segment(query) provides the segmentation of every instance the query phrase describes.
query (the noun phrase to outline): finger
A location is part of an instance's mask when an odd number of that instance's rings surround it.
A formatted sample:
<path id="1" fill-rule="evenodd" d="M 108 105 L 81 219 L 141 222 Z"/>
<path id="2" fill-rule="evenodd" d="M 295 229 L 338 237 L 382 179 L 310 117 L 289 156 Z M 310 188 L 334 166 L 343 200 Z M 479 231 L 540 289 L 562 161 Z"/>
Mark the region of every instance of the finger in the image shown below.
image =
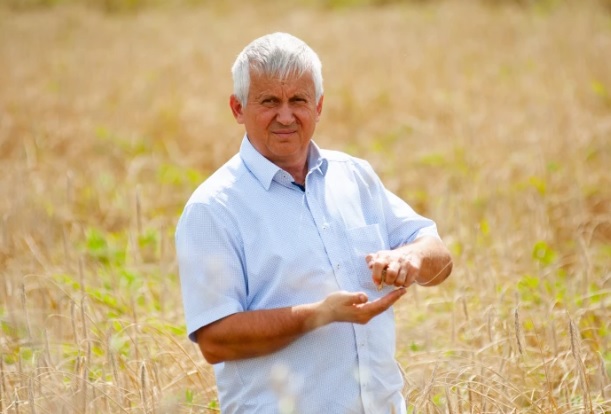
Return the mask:
<path id="1" fill-rule="evenodd" d="M 384 282 L 386 275 L 386 269 L 380 266 L 374 265 L 372 269 L 372 278 L 374 282 L 374 284 L 379 285 L 379 284 Z"/>
<path id="2" fill-rule="evenodd" d="M 405 267 L 407 272 L 406 279 L 404 286 L 409 286 L 415 283 L 418 276 L 420 272 L 420 261 L 411 257 L 410 260 L 405 263 Z"/>
<path id="3" fill-rule="evenodd" d="M 406 293 L 407 289 L 404 287 L 393 290 L 384 296 L 378 299 L 368 303 L 357 306 L 362 310 L 367 312 L 373 316 L 380 314 L 389 308 Z"/>
<path id="4" fill-rule="evenodd" d="M 406 286 L 405 284 L 407 277 L 408 271 L 406 266 L 405 265 L 401 265 L 395 281 L 395 285 L 398 286 Z"/>
<path id="5" fill-rule="evenodd" d="M 367 254 L 365 258 L 367 264 L 370 269 L 372 269 L 376 263 L 381 264 L 385 266 L 388 264 L 385 256 L 382 251 L 378 251 L 380 252 L 371 253 Z"/>
<path id="6" fill-rule="evenodd" d="M 394 261 L 390 263 L 386 269 L 386 273 L 385 277 L 384 282 L 389 285 L 395 285 L 401 266 L 399 262 L 395 261 Z"/>
<path id="7" fill-rule="evenodd" d="M 371 267 L 372 271 L 372 277 L 376 285 L 377 285 L 385 281 L 386 275 L 386 268 L 388 263 L 379 259 L 375 259 L 372 263 Z"/>
<path id="8" fill-rule="evenodd" d="M 361 292 L 343 292 L 340 300 L 340 304 L 346 306 L 358 305 L 360 304 L 367 303 L 369 297 L 365 293 Z"/>
<path id="9" fill-rule="evenodd" d="M 367 303 L 368 301 L 368 296 L 364 293 L 357 293 L 355 300 L 351 303 L 354 305 L 355 304 L 359 305 L 357 304 Z"/>
<path id="10" fill-rule="evenodd" d="M 377 254 L 371 253 L 373 254 L 368 254 L 365 259 L 367 264 L 369 268 L 372 268 L 374 259 L 376 255 Z"/>
<path id="11" fill-rule="evenodd" d="M 385 311 L 397 301 L 406 291 L 405 287 L 394 290 L 381 298 L 374 301 L 359 305 L 353 307 L 354 311 L 351 316 L 350 321 L 361 324 L 367 324 L 371 319 Z"/>
<path id="12" fill-rule="evenodd" d="M 404 295 L 407 291 L 406 289 L 402 287 L 402 288 L 395 289 L 390 292 L 381 298 L 375 301 L 377 302 L 381 302 L 387 308 L 391 306 Z"/>

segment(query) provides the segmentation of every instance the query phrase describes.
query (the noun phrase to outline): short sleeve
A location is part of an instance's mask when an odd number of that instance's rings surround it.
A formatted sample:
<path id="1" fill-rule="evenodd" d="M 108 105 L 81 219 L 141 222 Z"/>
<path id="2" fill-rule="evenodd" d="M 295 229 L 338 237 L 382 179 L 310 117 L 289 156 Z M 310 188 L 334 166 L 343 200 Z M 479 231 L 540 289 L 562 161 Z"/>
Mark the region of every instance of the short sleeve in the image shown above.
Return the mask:
<path id="1" fill-rule="evenodd" d="M 244 310 L 247 293 L 247 285 L 245 280 L 239 233 L 230 217 L 222 209 L 210 204 L 194 203 L 187 205 L 180 218 L 175 233 L 176 248 L 187 330 L 190 340 L 195 341 L 195 331 L 204 326 L 222 318 Z"/>
<path id="2" fill-rule="evenodd" d="M 385 190 L 385 204 L 386 208 L 385 215 L 389 237 L 389 243 L 392 249 L 413 241 L 420 237 L 427 236 L 431 236 L 439 238 L 436 225 L 434 221 L 428 218 L 422 216 L 415 212 L 410 205 L 390 191 Z"/>
<path id="3" fill-rule="evenodd" d="M 434 221 L 415 212 L 409 204 L 399 197 L 384 187 L 379 177 L 368 162 L 364 160 L 360 160 L 360 164 L 367 174 L 371 183 L 376 187 L 375 193 L 382 199 L 381 201 L 389 244 L 390 248 L 393 249 L 413 241 L 420 237 L 427 235 L 433 236 L 439 238 L 436 225 Z"/>

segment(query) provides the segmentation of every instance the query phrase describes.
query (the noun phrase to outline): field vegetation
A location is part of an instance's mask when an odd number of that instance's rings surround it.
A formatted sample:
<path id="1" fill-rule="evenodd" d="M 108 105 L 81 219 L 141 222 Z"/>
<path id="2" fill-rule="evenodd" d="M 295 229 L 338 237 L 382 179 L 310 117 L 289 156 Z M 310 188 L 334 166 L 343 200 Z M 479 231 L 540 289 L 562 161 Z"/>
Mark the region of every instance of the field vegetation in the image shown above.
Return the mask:
<path id="1" fill-rule="evenodd" d="M 212 369 L 186 337 L 173 243 L 174 226 L 185 202 L 196 186 L 237 151 L 243 132 L 229 113 L 230 67 L 241 48 L 253 38 L 271 31 L 288 31 L 306 40 L 321 55 L 325 80 L 325 106 L 315 139 L 322 146 L 346 151 L 369 160 L 388 186 L 424 215 L 434 218 L 456 261 L 449 281 L 435 288 L 413 287 L 397 306 L 399 337 L 397 357 L 406 376 L 405 393 L 412 413 L 611 413 L 611 11 L 604 1 L 441 1 L 391 2 L 371 1 L 229 2 L 183 1 L 163 6 L 150 2 L 9 0 L 0 7 L 0 407 L 0 413 L 206 413 L 219 411 Z"/>

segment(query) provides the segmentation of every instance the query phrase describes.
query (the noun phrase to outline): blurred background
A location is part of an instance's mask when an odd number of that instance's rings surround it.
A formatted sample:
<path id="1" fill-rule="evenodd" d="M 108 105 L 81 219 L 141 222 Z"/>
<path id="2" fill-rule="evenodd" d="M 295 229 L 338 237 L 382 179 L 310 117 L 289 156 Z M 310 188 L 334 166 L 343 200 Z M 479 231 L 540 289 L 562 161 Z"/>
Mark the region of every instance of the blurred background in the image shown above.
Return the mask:
<path id="1" fill-rule="evenodd" d="M 452 277 L 435 288 L 413 287 L 397 306 L 399 336 L 397 359 L 405 372 L 409 413 L 611 413 L 611 2 L 602 0 L 428 0 L 411 1 L 373 0 L 227 1 L 187 0 L 1 0 L 0 11 L 0 413 L 219 412 L 213 372 L 186 337 L 173 243 L 174 226 L 188 197 L 198 184 L 238 151 L 244 129 L 235 123 L 227 104 L 232 88 L 230 69 L 237 54 L 254 38 L 273 31 L 288 31 L 309 43 L 322 57 L 326 104 L 314 139 L 319 145 L 368 159 L 388 187 L 424 215 L 433 218 L 456 260 Z"/>

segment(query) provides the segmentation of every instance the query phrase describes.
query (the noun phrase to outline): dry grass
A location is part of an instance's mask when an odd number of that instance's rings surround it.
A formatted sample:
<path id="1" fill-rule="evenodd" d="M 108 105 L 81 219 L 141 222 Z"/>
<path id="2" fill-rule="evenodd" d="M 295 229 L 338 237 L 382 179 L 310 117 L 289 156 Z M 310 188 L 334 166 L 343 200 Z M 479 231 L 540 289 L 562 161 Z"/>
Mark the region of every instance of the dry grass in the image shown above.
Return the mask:
<path id="1" fill-rule="evenodd" d="M 322 56 L 326 86 L 326 105 L 316 138 L 320 144 L 368 158 L 389 186 L 423 213 L 435 218 L 457 261 L 452 279 L 435 289 L 414 288 L 399 305 L 399 360 L 405 370 L 410 410 L 421 413 L 601 413 L 611 411 L 611 173 L 611 15 L 593 2 L 561 6 L 552 1 L 535 3 L 538 7 L 495 6 L 459 1 L 359 8 L 301 7 L 295 10 L 272 2 L 238 8 L 229 3 L 189 9 L 148 10 L 135 14 L 110 15 L 73 6 L 22 11 L 0 10 L 0 273 L 0 413 L 216 412 L 214 381 L 210 368 L 184 336 L 182 308 L 172 244 L 174 225 L 184 203 L 196 184 L 238 150 L 241 133 L 226 105 L 231 86 L 229 67 L 245 42 L 268 31 L 287 30 L 307 40 Z"/>

